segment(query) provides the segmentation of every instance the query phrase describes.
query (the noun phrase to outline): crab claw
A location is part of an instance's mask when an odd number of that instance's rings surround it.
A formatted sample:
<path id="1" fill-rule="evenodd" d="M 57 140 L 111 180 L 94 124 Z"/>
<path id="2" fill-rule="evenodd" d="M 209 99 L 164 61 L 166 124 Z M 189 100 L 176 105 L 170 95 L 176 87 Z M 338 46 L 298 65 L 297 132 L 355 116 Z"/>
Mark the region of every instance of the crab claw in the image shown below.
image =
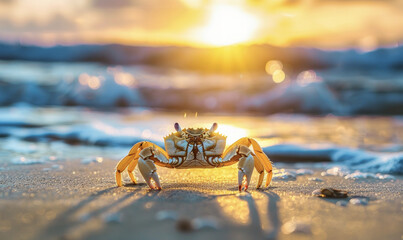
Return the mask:
<path id="1" fill-rule="evenodd" d="M 154 180 L 155 185 L 153 185 L 153 189 L 157 190 L 161 190 L 162 189 L 161 186 L 160 182 L 159 177 L 156 171 L 154 171 L 151 175 L 150 182 L 152 178 L 153 182 Z"/>
<path id="2" fill-rule="evenodd" d="M 161 186 L 160 181 L 158 175 L 156 171 L 157 170 L 153 161 L 149 159 L 146 159 L 140 158 L 138 164 L 140 172 L 148 185 L 151 189 L 160 190 L 161 190 Z M 152 179 L 153 181 L 153 182 L 151 181 Z M 154 181 L 155 185 L 153 183 Z"/>
<path id="3" fill-rule="evenodd" d="M 244 191 L 247 191 L 251 178 L 254 166 L 254 159 L 252 155 L 249 155 L 245 157 L 241 157 L 238 164 L 238 170 L 239 168 L 238 175 L 238 188 L 241 193 L 243 187 Z"/>
<path id="4" fill-rule="evenodd" d="M 251 178 L 251 172 L 250 174 L 246 174 L 244 170 L 240 169 L 239 168 L 238 175 L 238 189 L 240 193 L 242 191 L 242 187 L 243 188 L 245 192 L 246 190 L 247 192 L 248 188 Z"/>
<path id="5" fill-rule="evenodd" d="M 145 174 L 144 178 L 148 186 L 152 189 L 156 190 L 160 190 L 162 189 L 161 186 L 158 174 L 157 175 L 156 171 L 152 171 L 154 172 L 150 172 L 147 174 Z"/>

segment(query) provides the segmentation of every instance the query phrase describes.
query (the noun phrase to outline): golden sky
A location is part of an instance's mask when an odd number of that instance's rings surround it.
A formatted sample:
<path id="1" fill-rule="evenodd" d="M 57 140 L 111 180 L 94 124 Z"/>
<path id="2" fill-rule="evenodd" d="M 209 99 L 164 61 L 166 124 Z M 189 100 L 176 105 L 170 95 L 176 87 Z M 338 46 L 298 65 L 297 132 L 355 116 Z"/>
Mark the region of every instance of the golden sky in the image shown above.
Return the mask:
<path id="1" fill-rule="evenodd" d="M 396 46 L 403 43 L 403 0 L 243 0 L 106 0 L 0 0 L 0 41 L 18 42 L 44 45 L 90 43 L 111 43 L 153 45 L 221 46 L 235 44 L 270 44 L 280 46 L 299 46 L 329 49 L 359 48 L 368 50 L 381 46 Z"/>

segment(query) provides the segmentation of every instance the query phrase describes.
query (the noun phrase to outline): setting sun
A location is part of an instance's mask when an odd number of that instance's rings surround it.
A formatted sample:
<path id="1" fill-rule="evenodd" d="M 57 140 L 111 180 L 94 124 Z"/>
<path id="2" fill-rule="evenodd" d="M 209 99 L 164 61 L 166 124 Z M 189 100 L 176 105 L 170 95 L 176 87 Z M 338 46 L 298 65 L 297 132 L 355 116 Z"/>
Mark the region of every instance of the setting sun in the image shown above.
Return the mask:
<path id="1" fill-rule="evenodd" d="M 232 44 L 244 42 L 248 40 L 252 39 L 254 33 L 258 25 L 258 20 L 253 16 L 248 13 L 239 7 L 235 6 L 227 5 L 213 5 L 210 11 L 209 18 L 207 23 L 201 30 L 201 40 L 202 42 L 210 45 L 219 46 L 231 45 Z"/>

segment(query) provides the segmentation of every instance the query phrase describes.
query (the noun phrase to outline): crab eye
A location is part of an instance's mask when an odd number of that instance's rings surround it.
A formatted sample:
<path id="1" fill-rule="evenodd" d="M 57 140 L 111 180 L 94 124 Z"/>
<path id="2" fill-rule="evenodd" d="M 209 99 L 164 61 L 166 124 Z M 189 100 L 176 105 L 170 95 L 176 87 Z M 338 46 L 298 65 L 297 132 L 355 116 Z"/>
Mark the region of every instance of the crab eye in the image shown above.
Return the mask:
<path id="1" fill-rule="evenodd" d="M 213 124 L 209 131 L 212 133 L 218 128 L 218 124 L 217 123 L 213 123 Z"/>
<path id="2" fill-rule="evenodd" d="M 202 136 L 204 137 L 202 138 L 207 138 L 211 136 L 210 132 L 208 131 L 204 132 L 203 132 Z"/>
<path id="3" fill-rule="evenodd" d="M 181 127 L 180 127 L 179 123 L 175 123 L 174 126 L 174 127 L 177 132 L 180 132 L 181 131 Z"/>

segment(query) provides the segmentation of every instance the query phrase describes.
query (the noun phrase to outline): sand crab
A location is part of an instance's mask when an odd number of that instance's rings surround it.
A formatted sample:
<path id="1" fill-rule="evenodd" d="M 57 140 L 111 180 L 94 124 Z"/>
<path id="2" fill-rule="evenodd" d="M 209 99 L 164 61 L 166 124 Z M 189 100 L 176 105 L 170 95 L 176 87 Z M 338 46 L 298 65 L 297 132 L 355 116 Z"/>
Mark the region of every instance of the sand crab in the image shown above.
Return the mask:
<path id="1" fill-rule="evenodd" d="M 251 178 L 254 167 L 259 173 L 259 177 L 257 187 L 258 188 L 262 185 L 265 169 L 267 173 L 266 187 L 270 184 L 272 177 L 272 166 L 270 160 L 262 150 L 260 146 L 254 139 L 245 137 L 240 139 L 225 149 L 226 141 L 226 137 L 215 132 L 218 126 L 215 122 L 210 129 L 204 128 L 190 128 L 182 129 L 177 122 L 174 126 L 176 131 L 164 138 L 166 152 L 160 147 L 150 142 L 144 141 L 136 143 L 125 157 L 116 165 L 116 182 L 118 186 L 122 186 L 121 173 L 127 168 L 132 182 L 136 184 L 135 176 L 132 174 L 137 164 L 141 174 L 150 188 L 157 190 L 161 190 L 161 186 L 155 165 L 162 167 L 182 169 L 189 168 L 211 168 L 222 167 L 238 163 L 238 180 L 239 192 L 243 189 L 247 191 Z M 248 147 L 252 145 L 254 152 Z"/>

